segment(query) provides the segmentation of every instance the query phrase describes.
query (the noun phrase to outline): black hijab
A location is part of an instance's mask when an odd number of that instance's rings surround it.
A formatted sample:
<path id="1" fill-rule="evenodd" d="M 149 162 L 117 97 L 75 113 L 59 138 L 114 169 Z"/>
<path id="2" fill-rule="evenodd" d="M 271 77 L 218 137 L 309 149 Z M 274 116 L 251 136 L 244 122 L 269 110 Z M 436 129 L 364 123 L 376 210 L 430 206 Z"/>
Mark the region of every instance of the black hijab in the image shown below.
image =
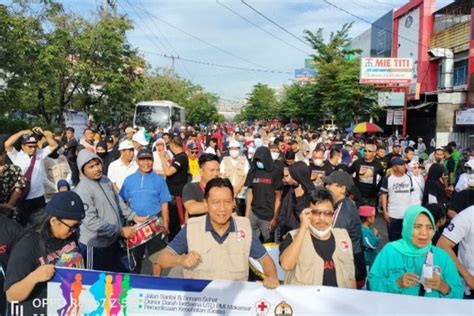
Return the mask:
<path id="1" fill-rule="evenodd" d="M 437 163 L 431 165 L 429 170 L 427 179 L 425 184 L 425 188 L 423 194 L 423 205 L 427 205 L 429 200 L 429 194 L 437 197 L 437 203 L 447 203 L 447 198 L 444 186 L 439 179 L 443 177 L 444 169 L 444 165 Z"/>

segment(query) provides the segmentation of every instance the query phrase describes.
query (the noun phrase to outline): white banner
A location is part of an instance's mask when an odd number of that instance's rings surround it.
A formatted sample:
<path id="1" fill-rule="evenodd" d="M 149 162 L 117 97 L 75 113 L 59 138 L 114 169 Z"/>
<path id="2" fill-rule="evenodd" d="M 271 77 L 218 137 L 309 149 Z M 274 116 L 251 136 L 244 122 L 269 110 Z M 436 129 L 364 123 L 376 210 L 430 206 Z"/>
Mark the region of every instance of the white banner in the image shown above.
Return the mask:
<path id="1" fill-rule="evenodd" d="M 403 110 L 396 110 L 394 111 L 393 112 L 393 125 L 403 125 Z"/>
<path id="2" fill-rule="evenodd" d="M 82 137 L 83 133 L 83 132 L 88 126 L 89 122 L 87 114 L 85 112 L 69 110 L 65 110 L 63 113 L 64 119 L 64 123 L 66 127 L 73 127 L 75 130 L 75 136 L 78 140 Z"/>
<path id="3" fill-rule="evenodd" d="M 393 125 L 393 123 L 394 111 L 392 110 L 387 110 L 387 114 L 386 125 Z"/>
<path id="4" fill-rule="evenodd" d="M 413 58 L 376 58 L 366 57 L 361 59 L 360 78 L 360 83 L 384 84 L 407 83 L 412 83 L 413 79 Z"/>
<path id="5" fill-rule="evenodd" d="M 474 301 L 466 300 L 426 298 L 414 296 L 410 296 L 316 286 L 281 286 L 274 290 L 267 290 L 258 282 L 240 282 L 195 280 L 164 278 L 154 277 L 57 268 L 54 279 L 48 283 L 48 296 L 46 301 L 48 305 L 47 315 L 57 315 L 58 310 L 74 311 L 79 306 L 80 314 L 89 313 L 98 315 L 194 315 L 345 315 L 447 315 L 468 316 L 474 312 Z"/>

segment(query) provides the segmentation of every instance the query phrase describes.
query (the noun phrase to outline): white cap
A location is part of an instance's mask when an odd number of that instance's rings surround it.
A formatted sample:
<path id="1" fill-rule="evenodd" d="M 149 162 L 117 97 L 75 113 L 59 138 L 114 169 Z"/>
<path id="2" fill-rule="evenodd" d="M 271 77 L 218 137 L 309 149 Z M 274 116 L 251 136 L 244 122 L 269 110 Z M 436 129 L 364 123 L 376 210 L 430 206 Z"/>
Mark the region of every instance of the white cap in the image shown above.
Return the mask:
<path id="1" fill-rule="evenodd" d="M 240 148 L 240 143 L 234 140 L 232 142 L 231 140 L 228 146 L 228 148 Z"/>
<path id="2" fill-rule="evenodd" d="M 464 164 L 465 167 L 470 168 L 474 171 L 474 159 L 472 159 L 468 161 Z"/>
<path id="3" fill-rule="evenodd" d="M 128 140 L 126 140 L 122 141 L 119 145 L 119 151 L 129 149 L 134 149 L 134 147 L 132 143 Z"/>
<path id="4" fill-rule="evenodd" d="M 145 136 L 143 132 L 141 130 L 133 135 L 132 140 L 137 142 L 141 145 L 143 146 L 147 146 L 149 142 L 147 141 Z"/>

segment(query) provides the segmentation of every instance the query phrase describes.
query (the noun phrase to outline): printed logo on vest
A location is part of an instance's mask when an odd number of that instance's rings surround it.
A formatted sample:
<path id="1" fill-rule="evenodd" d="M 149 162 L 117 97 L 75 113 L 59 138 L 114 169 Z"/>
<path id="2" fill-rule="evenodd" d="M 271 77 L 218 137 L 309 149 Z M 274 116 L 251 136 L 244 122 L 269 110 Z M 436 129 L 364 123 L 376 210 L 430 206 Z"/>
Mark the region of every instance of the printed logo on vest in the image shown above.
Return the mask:
<path id="1" fill-rule="evenodd" d="M 245 239 L 246 235 L 244 230 L 241 229 L 237 231 L 237 241 L 241 241 Z"/>
<path id="2" fill-rule="evenodd" d="M 346 241 L 344 240 L 340 242 L 340 247 L 342 251 L 347 251 L 349 249 L 349 245 L 348 241 Z"/>

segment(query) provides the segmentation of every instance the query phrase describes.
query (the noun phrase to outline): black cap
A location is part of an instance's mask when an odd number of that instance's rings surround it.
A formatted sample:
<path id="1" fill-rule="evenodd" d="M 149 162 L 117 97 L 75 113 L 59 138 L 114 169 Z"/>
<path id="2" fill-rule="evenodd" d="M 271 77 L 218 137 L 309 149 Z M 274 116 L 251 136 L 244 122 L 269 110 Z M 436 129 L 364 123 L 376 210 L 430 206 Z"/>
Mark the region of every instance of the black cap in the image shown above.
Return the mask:
<path id="1" fill-rule="evenodd" d="M 143 148 L 145 149 L 142 149 L 138 152 L 137 159 L 145 159 L 143 158 L 153 159 L 153 154 L 151 150 L 147 148 Z"/>
<path id="2" fill-rule="evenodd" d="M 25 134 L 23 136 L 22 134 L 21 143 L 23 144 L 27 144 L 32 143 L 36 144 L 38 141 L 38 140 L 35 136 L 26 134 Z"/>
<path id="3" fill-rule="evenodd" d="M 351 190 L 351 189 L 354 185 L 354 183 L 352 177 L 346 172 L 341 170 L 337 170 L 333 172 L 328 176 L 324 176 L 320 179 L 326 184 L 330 184 L 335 183 L 340 185 L 344 185 L 347 189 L 347 190 Z"/>
<path id="4" fill-rule="evenodd" d="M 82 220 L 85 215 L 85 210 L 84 205 L 79 195 L 72 191 L 67 191 L 65 192 L 60 192 L 56 193 L 45 207 L 48 214 L 61 218 L 77 220 Z"/>
<path id="5" fill-rule="evenodd" d="M 391 167 L 392 166 L 399 165 L 405 165 L 406 163 L 406 161 L 399 157 L 397 157 L 393 158 L 390 162 Z"/>

